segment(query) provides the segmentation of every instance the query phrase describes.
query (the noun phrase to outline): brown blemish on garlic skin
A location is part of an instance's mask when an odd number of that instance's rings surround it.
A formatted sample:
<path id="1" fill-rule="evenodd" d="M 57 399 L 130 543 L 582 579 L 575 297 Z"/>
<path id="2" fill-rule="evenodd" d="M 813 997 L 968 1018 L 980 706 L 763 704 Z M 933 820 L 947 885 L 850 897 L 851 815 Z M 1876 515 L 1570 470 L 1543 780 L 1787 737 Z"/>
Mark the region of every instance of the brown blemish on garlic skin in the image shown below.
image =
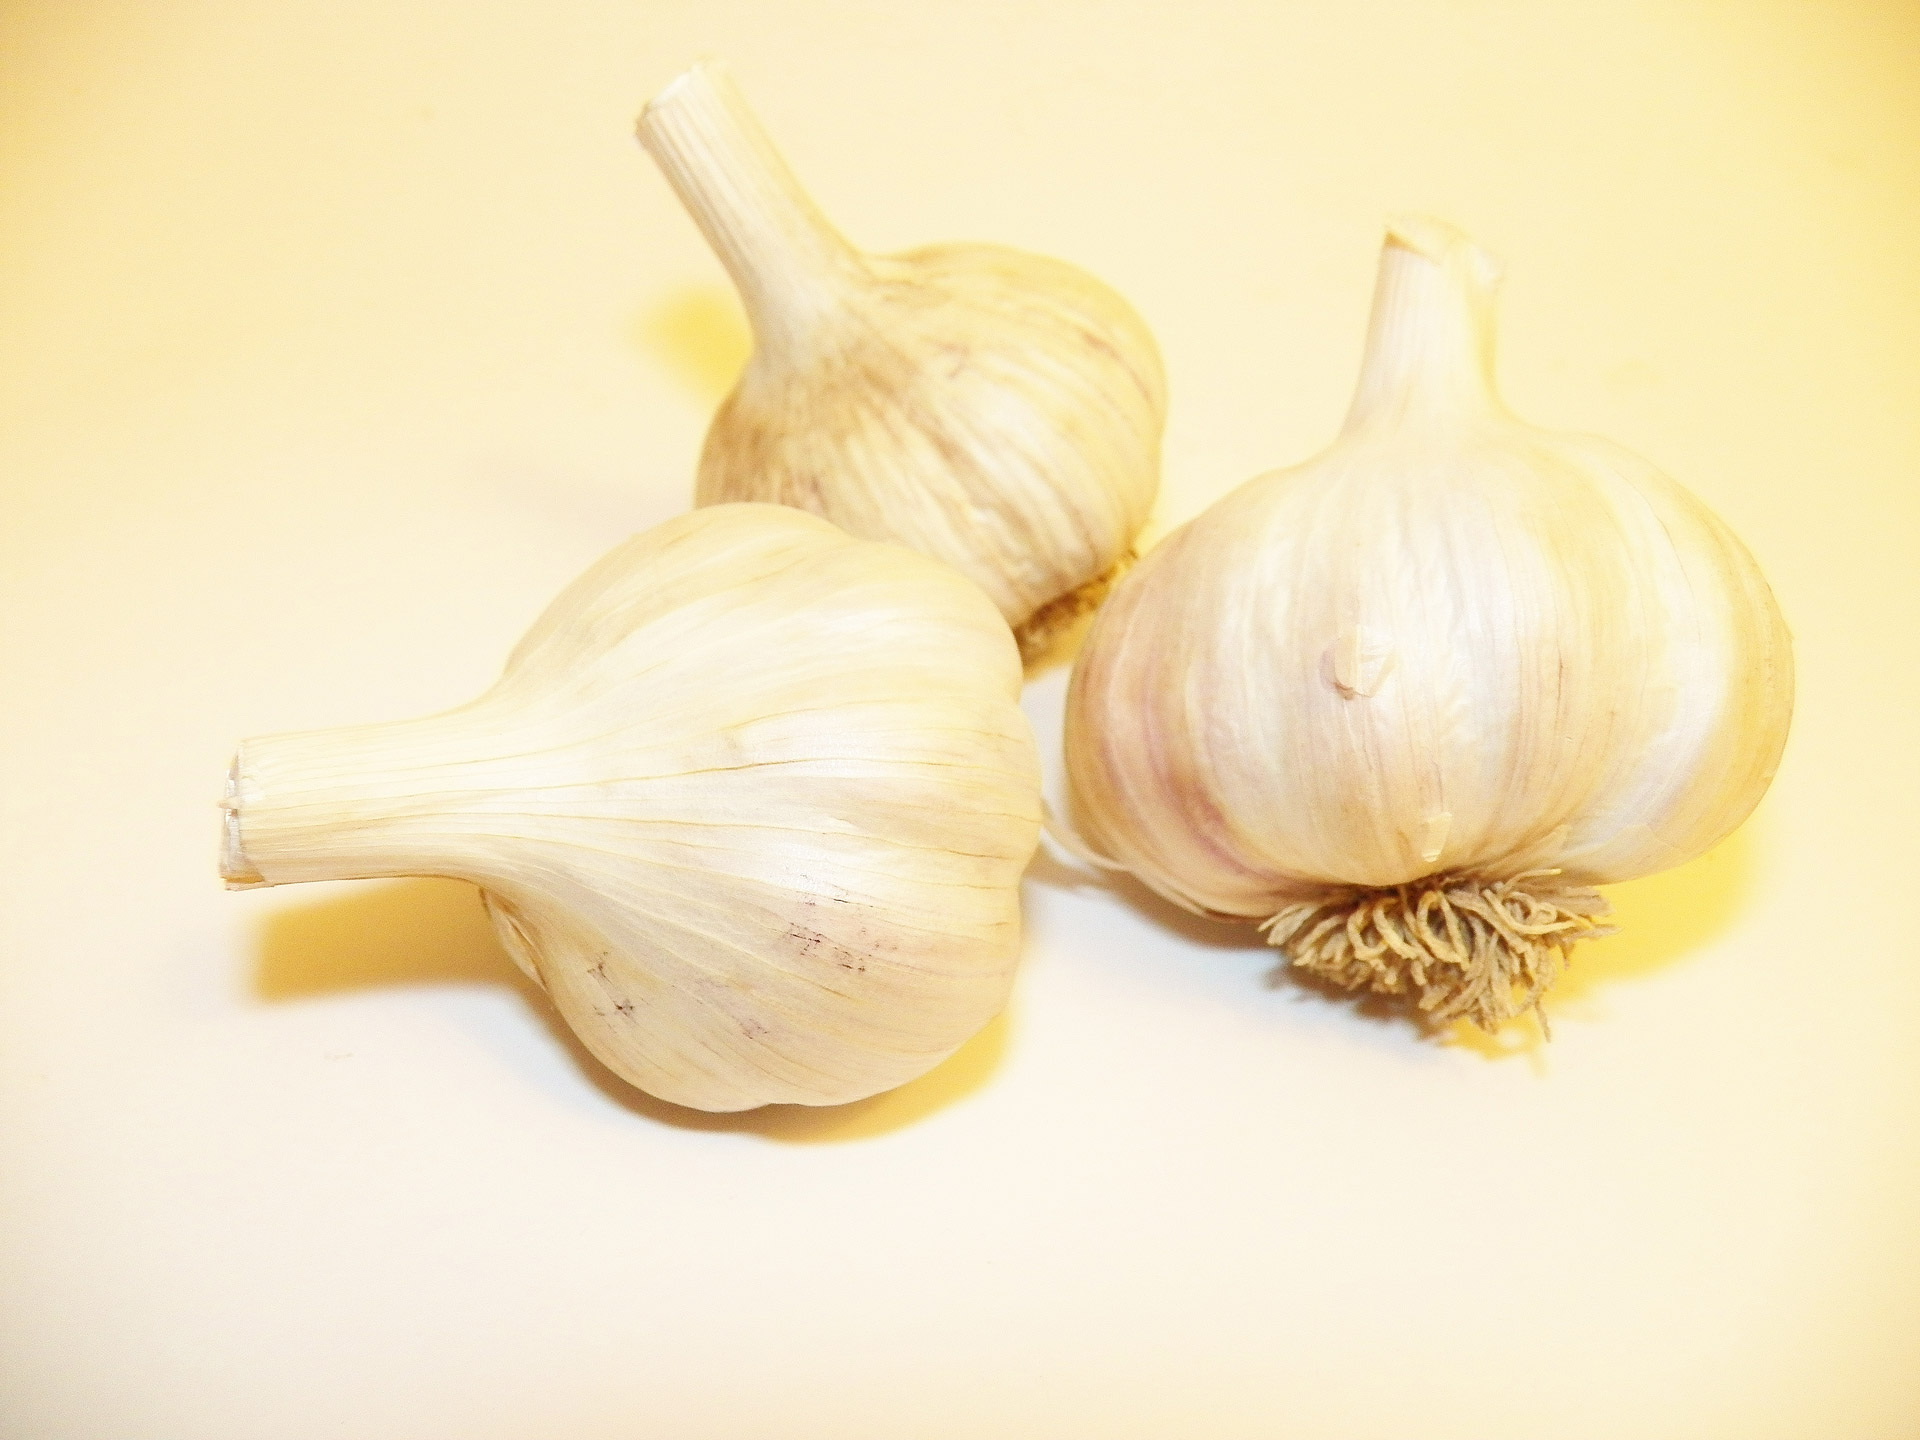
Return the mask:
<path id="1" fill-rule="evenodd" d="M 1063 635 L 1080 620 L 1097 609 L 1120 578 L 1135 561 L 1137 553 L 1130 547 L 1115 564 L 1102 574 L 1043 606 L 1014 630 L 1024 664 L 1031 666 Z"/>
<path id="2" fill-rule="evenodd" d="M 788 938 L 797 942 L 801 953 L 811 958 L 819 957 L 824 948 L 826 956 L 840 969 L 864 974 L 867 969 L 866 958 L 853 949 L 817 931 L 793 923 L 786 931 Z"/>
<path id="3" fill-rule="evenodd" d="M 603 950 L 587 972 L 595 978 L 612 1001 L 613 1012 L 624 1019 L 630 1020 L 635 1016 L 636 1006 L 623 987 L 617 984 L 610 975 L 608 965 L 611 955 L 611 950 Z M 607 1018 L 607 1012 L 596 1004 L 593 1012 L 602 1019 Z"/>
<path id="4" fill-rule="evenodd" d="M 822 951 L 841 970 L 865 974 L 869 955 L 806 924 L 795 921 L 787 925 L 786 938 L 798 943 L 799 953 L 811 959 L 821 958 Z M 842 907 L 852 903 L 846 894 L 829 892 L 824 894 L 806 893 L 800 903 L 804 915 L 811 919 L 823 900 Z M 879 934 L 861 926 L 859 939 L 869 946 L 874 954 L 899 948 Z"/>

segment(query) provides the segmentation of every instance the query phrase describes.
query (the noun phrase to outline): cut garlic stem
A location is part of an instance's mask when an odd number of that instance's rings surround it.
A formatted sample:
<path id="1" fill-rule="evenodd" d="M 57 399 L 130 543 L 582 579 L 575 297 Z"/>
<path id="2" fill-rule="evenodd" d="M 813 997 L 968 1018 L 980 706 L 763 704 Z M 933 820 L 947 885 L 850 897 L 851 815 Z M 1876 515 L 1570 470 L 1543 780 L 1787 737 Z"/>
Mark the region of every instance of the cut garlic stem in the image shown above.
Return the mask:
<path id="1" fill-rule="evenodd" d="M 504 878 L 482 848 L 467 852 L 448 842 L 486 825 L 485 812 L 495 810 L 494 826 L 505 828 L 518 817 L 499 814 L 499 797 L 525 787 L 526 757 L 518 752 L 539 743 L 480 707 L 470 706 L 440 716 L 331 730 L 255 737 L 242 743 L 233 761 L 230 839 L 222 858 L 221 877 L 237 887 L 449 873 L 449 852 L 464 856 L 456 877 L 484 884 Z"/>
<path id="2" fill-rule="evenodd" d="M 1390 223 L 1379 266 L 1363 366 L 1344 428 L 1349 433 L 1421 420 L 1458 423 L 1502 408 L 1493 387 L 1494 309 L 1500 275 L 1499 263 L 1464 234 L 1431 217 L 1400 217 Z"/>
<path id="3" fill-rule="evenodd" d="M 673 82 L 646 106 L 636 126 L 639 139 L 654 157 L 721 260 L 741 294 L 758 344 L 769 349 L 803 345 L 816 320 L 837 305 L 847 285 L 865 281 L 865 262 L 803 190 L 723 66 L 703 60 Z"/>

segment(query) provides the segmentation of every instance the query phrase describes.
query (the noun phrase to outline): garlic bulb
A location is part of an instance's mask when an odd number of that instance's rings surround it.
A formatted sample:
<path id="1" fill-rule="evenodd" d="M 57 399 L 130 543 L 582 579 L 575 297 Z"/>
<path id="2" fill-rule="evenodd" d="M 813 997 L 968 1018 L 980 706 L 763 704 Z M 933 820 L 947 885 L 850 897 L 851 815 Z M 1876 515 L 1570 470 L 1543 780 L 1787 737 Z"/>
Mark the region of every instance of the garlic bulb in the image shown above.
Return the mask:
<path id="1" fill-rule="evenodd" d="M 447 876 L 476 882 L 503 943 L 595 1055 L 630 1083 L 670 1101 L 707 1110 L 737 1110 L 777 1101 L 833 1105 L 911 1080 L 956 1049 L 1004 1005 L 1019 941 L 1018 879 L 1038 839 L 1039 790 L 1033 739 L 1016 702 L 1023 671 L 1007 627 L 978 589 L 948 569 L 902 548 L 851 539 L 819 518 L 774 505 L 733 505 L 692 512 L 624 543 L 562 593 L 512 654 L 502 678 L 476 702 L 429 719 L 251 740 L 239 747 L 229 785 L 223 876 L 237 887 L 368 876 Z"/>
<path id="2" fill-rule="evenodd" d="M 862 256 L 837 233 L 795 181 L 725 72 L 708 61 L 683 74 L 646 107 L 637 130 L 734 278 L 755 335 L 752 358 L 711 424 L 698 469 L 697 504 L 762 499 L 808 509 L 865 538 L 897 541 L 951 564 L 987 590 L 1031 656 L 1068 621 L 1095 603 L 1130 556 L 1157 489 L 1166 390 L 1156 346 L 1139 317 L 1110 289 L 1068 264 L 996 246 L 945 244 L 891 256 Z"/>
<path id="3" fill-rule="evenodd" d="M 1790 639 L 1766 583 L 1743 546 L 1700 502 L 1638 458 L 1603 440 L 1534 430 L 1508 414 L 1492 391 L 1492 318 L 1496 265 L 1465 237 L 1434 220 L 1396 222 L 1384 250 L 1359 388 L 1340 438 L 1313 462 L 1251 480 L 1168 538 L 1127 575 L 1096 620 L 1070 680 L 1066 740 L 1072 814 L 1085 842 L 1180 905 L 1225 917 L 1257 917 L 1294 965 L 1348 987 L 1408 996 L 1437 1021 L 1465 1015 L 1488 1029 L 1537 1002 L 1579 937 L 1593 933 L 1606 905 L 1590 887 L 1649 874 L 1698 856 L 1745 819 L 1769 784 L 1785 741 L 1792 693 Z"/>

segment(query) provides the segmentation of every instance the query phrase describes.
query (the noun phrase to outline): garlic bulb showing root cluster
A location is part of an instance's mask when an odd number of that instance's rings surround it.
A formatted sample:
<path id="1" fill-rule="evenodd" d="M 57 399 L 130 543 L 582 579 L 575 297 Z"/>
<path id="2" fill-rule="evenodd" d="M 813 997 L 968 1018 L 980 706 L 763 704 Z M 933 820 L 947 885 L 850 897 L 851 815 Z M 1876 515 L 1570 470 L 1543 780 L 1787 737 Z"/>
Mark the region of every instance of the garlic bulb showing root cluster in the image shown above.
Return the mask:
<path id="1" fill-rule="evenodd" d="M 810 510 L 865 538 L 896 541 L 952 564 L 987 590 L 1031 657 L 1066 623 L 1095 603 L 1130 557 L 1157 490 L 1166 389 L 1155 343 L 1133 309 L 1097 280 L 1062 262 L 988 245 L 941 245 L 892 256 L 862 256 L 839 235 L 797 184 L 725 72 L 706 61 L 678 78 L 646 107 L 637 130 L 734 278 L 755 336 L 751 360 L 712 422 L 700 460 L 696 502 L 771 501 Z"/>
<path id="2" fill-rule="evenodd" d="M 477 702 L 424 720 L 250 740 L 239 748 L 229 785 L 223 876 L 236 887 L 368 876 L 448 876 L 477 883 L 504 944 L 596 1056 L 635 1086 L 682 1105 L 724 1112 L 778 1101 L 833 1105 L 912 1080 L 952 1052 L 1003 1007 L 1020 941 L 1018 879 L 1037 842 L 1040 786 L 1033 738 L 1016 702 L 1023 672 L 1009 630 L 983 594 L 952 570 L 900 547 L 853 540 L 821 519 L 779 506 L 735 505 L 695 511 L 625 543 L 563 592 L 513 653 L 502 678 Z"/>
<path id="3" fill-rule="evenodd" d="M 1437 1022 L 1463 1015 L 1489 1029 L 1536 1003 L 1575 943 L 1606 911 L 1593 886 L 1650 874 L 1699 855 L 1745 819 L 1771 781 L 1788 729 L 1792 682 L 1789 636 L 1763 577 L 1737 539 L 1692 496 L 1639 459 L 1604 441 L 1531 429 L 1503 410 L 1491 387 L 1494 263 L 1460 233 L 1423 218 L 1394 224 L 1384 250 L 1359 390 L 1339 440 L 1313 462 L 1253 479 L 1168 538 L 1127 575 L 1095 621 L 1070 682 L 1066 738 L 1072 815 L 1083 840 L 1168 898 L 1199 912 L 1258 919 L 1295 966 L 1349 987 L 1408 997 Z"/>

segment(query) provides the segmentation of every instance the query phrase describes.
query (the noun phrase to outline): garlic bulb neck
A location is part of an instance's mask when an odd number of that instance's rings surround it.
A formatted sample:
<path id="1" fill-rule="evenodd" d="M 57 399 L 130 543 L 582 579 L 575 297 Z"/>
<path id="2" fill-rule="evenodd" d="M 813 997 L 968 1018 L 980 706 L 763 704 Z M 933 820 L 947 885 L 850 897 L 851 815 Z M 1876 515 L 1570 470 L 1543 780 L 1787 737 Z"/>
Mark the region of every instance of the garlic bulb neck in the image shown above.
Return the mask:
<path id="1" fill-rule="evenodd" d="M 444 714 L 413 720 L 259 737 L 244 742 L 235 755 L 222 808 L 227 822 L 219 872 L 231 889 L 313 881 L 430 875 L 488 884 L 504 877 L 484 861 L 485 850 L 449 845 L 450 837 L 486 829 L 478 804 L 468 816 L 458 813 L 461 798 L 478 803 L 509 787 L 517 751 L 527 748 L 506 726 L 488 722 L 483 702 Z M 490 734 L 499 759 L 488 759 L 467 737 Z"/>
<path id="2" fill-rule="evenodd" d="M 683 74 L 647 105 L 637 124 L 638 137 L 658 163 L 722 261 L 741 294 L 760 350 L 800 346 L 820 319 L 836 310 L 846 289 L 867 279 L 865 263 L 802 189 L 724 68 L 705 60 Z"/>
<path id="3" fill-rule="evenodd" d="M 1360 379 L 1342 432 L 1346 434 L 1503 413 L 1493 385 L 1494 313 L 1500 269 L 1497 261 L 1451 225 L 1428 217 L 1404 217 L 1391 222 L 1381 258 Z"/>

